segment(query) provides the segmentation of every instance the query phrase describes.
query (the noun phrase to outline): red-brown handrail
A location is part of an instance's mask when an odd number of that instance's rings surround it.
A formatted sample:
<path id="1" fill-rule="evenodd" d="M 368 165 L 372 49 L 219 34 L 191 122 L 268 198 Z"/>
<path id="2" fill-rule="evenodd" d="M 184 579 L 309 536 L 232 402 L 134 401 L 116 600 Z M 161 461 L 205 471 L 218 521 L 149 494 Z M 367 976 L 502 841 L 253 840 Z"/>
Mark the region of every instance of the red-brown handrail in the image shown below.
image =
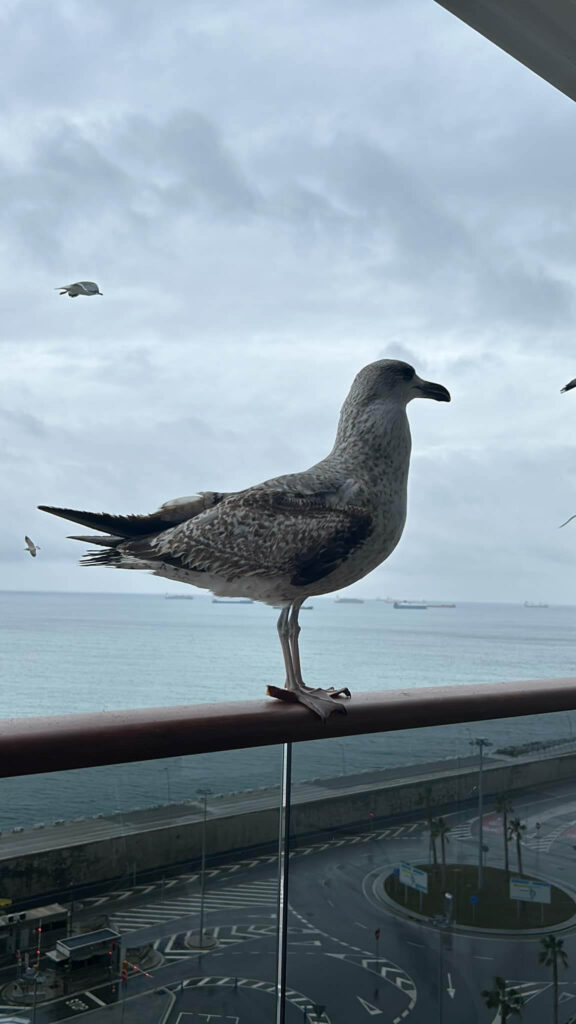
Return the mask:
<path id="1" fill-rule="evenodd" d="M 576 677 L 490 684 L 453 686 L 359 693 L 345 703 L 347 714 L 334 714 L 324 723 L 302 706 L 271 700 L 139 709 L 4 720 L 0 722 L 0 778 L 225 750 L 423 727 L 576 710 Z"/>

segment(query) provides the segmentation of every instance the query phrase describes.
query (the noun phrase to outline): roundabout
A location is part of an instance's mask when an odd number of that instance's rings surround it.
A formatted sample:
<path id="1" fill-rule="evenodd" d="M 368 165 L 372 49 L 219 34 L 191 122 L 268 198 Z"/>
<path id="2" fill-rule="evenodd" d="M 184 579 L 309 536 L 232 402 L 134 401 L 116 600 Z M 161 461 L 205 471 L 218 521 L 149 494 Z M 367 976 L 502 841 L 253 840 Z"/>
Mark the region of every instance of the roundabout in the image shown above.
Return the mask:
<path id="1" fill-rule="evenodd" d="M 530 877 L 518 879 L 523 885 L 525 895 L 523 899 L 510 898 L 510 880 L 512 876 L 503 869 L 492 867 L 484 868 L 484 881 L 481 891 L 477 888 L 478 872 L 475 864 L 447 864 L 444 868 L 423 864 L 413 866 L 427 875 L 427 892 L 422 892 L 402 882 L 395 870 L 375 880 L 373 891 L 383 902 L 398 912 L 434 920 L 444 919 L 444 923 L 459 927 L 503 932 L 549 930 L 569 923 L 576 915 L 576 899 L 565 889 L 551 883 L 543 885 L 542 880 Z M 540 902 L 538 896 L 543 889 L 549 897 L 550 902 Z"/>

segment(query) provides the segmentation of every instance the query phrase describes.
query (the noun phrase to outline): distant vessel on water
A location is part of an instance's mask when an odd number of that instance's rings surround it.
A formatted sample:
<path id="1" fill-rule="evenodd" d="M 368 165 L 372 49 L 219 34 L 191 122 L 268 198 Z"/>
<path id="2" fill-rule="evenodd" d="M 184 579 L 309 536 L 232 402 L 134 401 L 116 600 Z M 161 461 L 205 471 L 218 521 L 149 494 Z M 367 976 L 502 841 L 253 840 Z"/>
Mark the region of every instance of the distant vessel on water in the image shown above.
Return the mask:
<path id="1" fill-rule="evenodd" d="M 247 604 L 254 604 L 253 600 L 245 598 L 240 598 L 236 599 L 232 598 L 229 599 L 225 598 L 220 598 L 212 597 L 212 603 L 221 604 L 223 603 L 228 604 L 242 605 Z"/>
<path id="2" fill-rule="evenodd" d="M 348 604 L 364 604 L 364 599 L 354 598 L 339 597 L 335 599 L 334 603 L 341 604 L 341 603 Z"/>
<path id="3" fill-rule="evenodd" d="M 532 602 L 524 601 L 524 607 L 529 608 L 547 608 L 550 606 L 546 603 L 536 602 Z"/>
<path id="4" fill-rule="evenodd" d="M 165 594 L 164 597 L 169 600 L 193 600 L 195 595 L 180 594 Z"/>
<path id="5" fill-rule="evenodd" d="M 391 603 L 394 608 L 424 609 L 433 608 L 456 608 L 456 603 L 441 602 L 430 602 L 423 599 L 392 599 L 386 598 L 386 603 Z"/>
<path id="6" fill-rule="evenodd" d="M 428 606 L 425 604 L 413 603 L 406 601 L 395 601 L 393 604 L 393 608 L 397 609 L 418 610 L 427 610 Z"/>
<path id="7" fill-rule="evenodd" d="M 300 609 L 300 611 L 307 610 L 313 610 L 314 606 L 312 605 L 302 605 Z M 274 609 L 279 610 L 283 608 L 285 606 L 272 606 Z"/>

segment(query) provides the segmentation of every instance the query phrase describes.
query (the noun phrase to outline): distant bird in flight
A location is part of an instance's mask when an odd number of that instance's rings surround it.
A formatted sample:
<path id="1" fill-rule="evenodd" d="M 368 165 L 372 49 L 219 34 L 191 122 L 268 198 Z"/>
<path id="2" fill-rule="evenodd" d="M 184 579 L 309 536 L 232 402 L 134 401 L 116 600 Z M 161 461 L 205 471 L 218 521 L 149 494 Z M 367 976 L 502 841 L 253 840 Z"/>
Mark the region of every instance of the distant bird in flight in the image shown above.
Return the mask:
<path id="1" fill-rule="evenodd" d="M 35 545 L 33 541 L 27 535 L 25 537 L 26 548 L 23 550 L 28 550 L 32 557 L 36 557 L 37 551 L 39 551 L 40 547 Z"/>
<path id="2" fill-rule="evenodd" d="M 76 297 L 80 295 L 92 296 L 95 295 L 102 295 L 96 282 L 82 281 L 65 286 L 61 286 L 54 290 L 59 290 L 61 296 L 66 294 L 70 297 Z"/>
<path id="3" fill-rule="evenodd" d="M 422 380 L 408 363 L 384 359 L 364 367 L 357 375 L 342 408 L 334 446 L 329 455 L 304 472 L 282 475 L 236 493 L 206 492 L 168 502 L 149 515 L 109 515 L 41 505 L 40 509 L 109 535 L 105 536 L 78 536 L 71 538 L 99 545 L 106 550 L 88 552 L 82 564 L 148 570 L 156 575 L 207 589 L 219 597 L 244 597 L 282 608 L 277 625 L 286 671 L 285 689 L 270 686 L 267 693 L 284 700 L 299 701 L 325 719 L 334 709 L 345 710 L 334 698 L 351 695 L 347 687 L 323 689 L 308 687 L 302 678 L 298 640 L 300 607 L 310 597 L 346 588 L 379 566 L 398 545 L 405 523 L 411 439 L 406 407 L 414 397 L 450 402 L 450 394 L 442 385 Z"/>

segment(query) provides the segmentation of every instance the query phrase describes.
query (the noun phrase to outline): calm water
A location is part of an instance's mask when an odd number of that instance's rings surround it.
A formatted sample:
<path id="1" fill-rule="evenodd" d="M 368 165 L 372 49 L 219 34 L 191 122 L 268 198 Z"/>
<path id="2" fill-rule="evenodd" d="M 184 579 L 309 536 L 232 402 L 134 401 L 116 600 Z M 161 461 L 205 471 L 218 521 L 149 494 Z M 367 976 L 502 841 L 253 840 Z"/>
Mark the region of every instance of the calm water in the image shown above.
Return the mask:
<path id="1" fill-rule="evenodd" d="M 40 715 L 261 698 L 268 682 L 283 682 L 282 662 L 275 626 L 277 611 L 260 605 L 215 605 L 203 596 L 191 601 L 166 600 L 159 596 L 0 593 L 0 671 L 3 717 Z M 521 606 L 460 604 L 456 608 L 400 611 L 379 600 L 353 606 L 315 599 L 313 610 L 301 613 L 304 678 L 319 685 L 348 684 L 353 691 L 402 688 L 576 675 L 576 607 L 525 608 Z M 194 798 L 197 787 L 207 785 L 216 793 L 276 784 L 280 754 L 274 749 L 242 751 L 4 781 L 0 786 L 0 828 Z M 458 726 L 298 745 L 294 773 L 302 780 L 382 767 L 469 756 L 474 727 Z M 479 733 L 500 744 L 556 735 L 570 737 L 576 717 L 564 714 L 482 724 Z"/>

